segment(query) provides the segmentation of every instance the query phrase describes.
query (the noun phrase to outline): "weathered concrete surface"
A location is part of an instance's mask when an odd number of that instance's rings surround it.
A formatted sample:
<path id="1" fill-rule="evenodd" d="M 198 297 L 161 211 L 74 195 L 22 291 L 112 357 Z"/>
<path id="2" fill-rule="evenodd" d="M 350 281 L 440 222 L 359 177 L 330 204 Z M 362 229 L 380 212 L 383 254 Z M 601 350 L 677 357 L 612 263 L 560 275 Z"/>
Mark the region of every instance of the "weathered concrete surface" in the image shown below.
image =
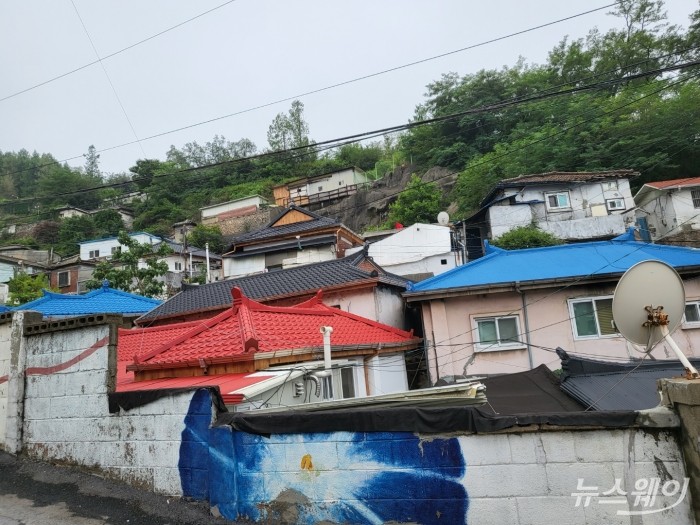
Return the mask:
<path id="1" fill-rule="evenodd" d="M 0 525 L 104 525 L 108 524 L 149 525 L 221 525 L 234 523 L 210 515 L 208 505 L 197 504 L 176 498 L 170 498 L 139 490 L 122 483 L 107 480 L 73 468 L 59 467 L 46 463 L 16 457 L 0 451 Z"/>
<path id="2" fill-rule="evenodd" d="M 689 489 L 692 500 L 692 506 L 696 523 L 700 523 L 700 380 L 674 379 L 660 380 L 662 395 L 662 403 L 674 407 L 680 417 L 681 423 L 681 432 L 680 437 L 687 475 L 690 479 Z"/>

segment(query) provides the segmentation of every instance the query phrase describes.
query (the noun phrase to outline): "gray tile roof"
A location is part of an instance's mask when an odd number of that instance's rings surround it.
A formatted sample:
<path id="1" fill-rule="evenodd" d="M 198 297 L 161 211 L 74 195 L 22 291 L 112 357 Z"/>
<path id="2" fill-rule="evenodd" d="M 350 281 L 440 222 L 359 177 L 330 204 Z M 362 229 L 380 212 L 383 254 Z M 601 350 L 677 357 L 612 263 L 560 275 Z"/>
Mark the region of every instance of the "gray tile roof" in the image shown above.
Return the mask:
<path id="1" fill-rule="evenodd" d="M 248 243 L 265 240 L 278 237 L 285 237 L 318 229 L 323 229 L 344 226 L 336 219 L 321 216 L 315 213 L 295 205 L 291 205 L 280 215 L 271 221 L 263 228 L 240 235 L 236 236 L 228 236 L 224 237 L 225 242 L 229 244 L 237 244 Z M 295 210 L 312 217 L 312 220 L 277 226 L 273 226 L 283 215 Z"/>
<path id="2" fill-rule="evenodd" d="M 590 407 L 594 410 L 642 410 L 658 406 L 660 401 L 656 383 L 658 379 L 677 377 L 683 375 L 683 365 L 677 360 L 651 360 L 623 362 L 610 362 L 574 357 L 559 350 L 557 352 L 562 359 L 561 389 L 586 407 Z M 690 359 L 695 366 L 700 366 L 700 359 Z"/>
<path id="3" fill-rule="evenodd" d="M 240 288 L 247 297 L 263 302 L 276 298 L 291 297 L 314 293 L 321 289 L 352 284 L 373 279 L 382 284 L 398 288 L 402 291 L 406 290 L 407 279 L 384 271 L 373 263 L 362 250 L 361 251 L 348 257 L 271 272 L 263 273 L 196 286 L 187 286 L 180 292 L 162 304 L 139 318 L 136 322 L 143 325 L 159 319 L 174 317 L 199 312 L 220 310 L 232 305 L 231 290 L 234 286 Z M 369 265 L 377 270 L 364 269 Z"/>

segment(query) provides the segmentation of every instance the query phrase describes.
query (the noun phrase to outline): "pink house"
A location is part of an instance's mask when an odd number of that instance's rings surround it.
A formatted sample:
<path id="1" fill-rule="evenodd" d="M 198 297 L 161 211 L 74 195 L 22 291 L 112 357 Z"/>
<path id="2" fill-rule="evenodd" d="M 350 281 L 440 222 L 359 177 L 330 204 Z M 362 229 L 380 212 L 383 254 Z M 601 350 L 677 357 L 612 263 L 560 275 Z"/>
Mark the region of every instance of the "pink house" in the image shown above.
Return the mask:
<path id="1" fill-rule="evenodd" d="M 684 280 L 686 295 L 685 317 L 673 339 L 689 357 L 700 355 L 700 249 L 660 245 L 635 241 L 631 231 L 612 240 L 508 251 L 486 245 L 486 255 L 482 258 L 414 285 L 404 296 L 407 302 L 420 305 L 424 327 L 426 359 L 432 383 L 450 376 L 502 374 L 526 370 L 545 364 L 554 370 L 561 367 L 555 349 L 559 346 L 571 354 L 625 362 L 643 356 L 617 333 L 612 322 L 612 297 L 619 278 L 632 265 L 645 260 L 660 260 L 674 267 Z M 651 354 L 659 360 L 673 357 L 672 351 L 660 343 Z"/>

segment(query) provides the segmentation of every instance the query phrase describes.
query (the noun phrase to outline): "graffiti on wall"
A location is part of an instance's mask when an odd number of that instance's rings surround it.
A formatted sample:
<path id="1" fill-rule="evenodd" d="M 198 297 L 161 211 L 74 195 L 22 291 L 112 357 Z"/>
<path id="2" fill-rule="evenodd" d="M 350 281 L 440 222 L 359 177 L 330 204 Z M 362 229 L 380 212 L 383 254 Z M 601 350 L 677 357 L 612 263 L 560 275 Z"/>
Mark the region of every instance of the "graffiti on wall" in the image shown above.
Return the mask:
<path id="1" fill-rule="evenodd" d="M 468 496 L 464 485 L 465 461 L 457 438 L 423 439 L 406 432 L 345 432 L 259 436 L 233 431 L 227 427 L 211 427 L 211 406 L 208 392 L 200 391 L 194 396 L 185 423 L 179 465 L 184 496 L 208 500 L 228 519 L 243 517 L 259 522 L 312 524 L 324 521 L 337 523 L 378 524 L 387 522 L 433 524 L 458 524 L 467 522 Z"/>

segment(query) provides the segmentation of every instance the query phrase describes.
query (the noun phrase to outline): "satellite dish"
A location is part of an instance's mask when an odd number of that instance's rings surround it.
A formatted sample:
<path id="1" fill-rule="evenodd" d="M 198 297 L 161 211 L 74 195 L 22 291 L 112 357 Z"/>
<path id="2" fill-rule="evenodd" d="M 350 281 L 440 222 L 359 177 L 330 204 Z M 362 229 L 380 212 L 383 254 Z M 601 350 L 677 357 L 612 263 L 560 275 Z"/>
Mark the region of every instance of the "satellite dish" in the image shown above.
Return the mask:
<path id="1" fill-rule="evenodd" d="M 660 340 L 665 340 L 672 348 L 690 375 L 697 378 L 698 372 L 690 363 L 670 335 L 678 326 L 683 318 L 685 306 L 685 293 L 682 279 L 672 267 L 660 261 L 648 260 L 634 265 L 626 271 L 619 281 L 614 294 L 612 306 L 613 319 L 616 327 L 623 337 L 631 342 L 645 347 L 648 353 Z"/>
<path id="2" fill-rule="evenodd" d="M 447 212 L 443 211 L 437 215 L 437 220 L 439 224 L 445 226 L 449 224 L 449 215 Z"/>

